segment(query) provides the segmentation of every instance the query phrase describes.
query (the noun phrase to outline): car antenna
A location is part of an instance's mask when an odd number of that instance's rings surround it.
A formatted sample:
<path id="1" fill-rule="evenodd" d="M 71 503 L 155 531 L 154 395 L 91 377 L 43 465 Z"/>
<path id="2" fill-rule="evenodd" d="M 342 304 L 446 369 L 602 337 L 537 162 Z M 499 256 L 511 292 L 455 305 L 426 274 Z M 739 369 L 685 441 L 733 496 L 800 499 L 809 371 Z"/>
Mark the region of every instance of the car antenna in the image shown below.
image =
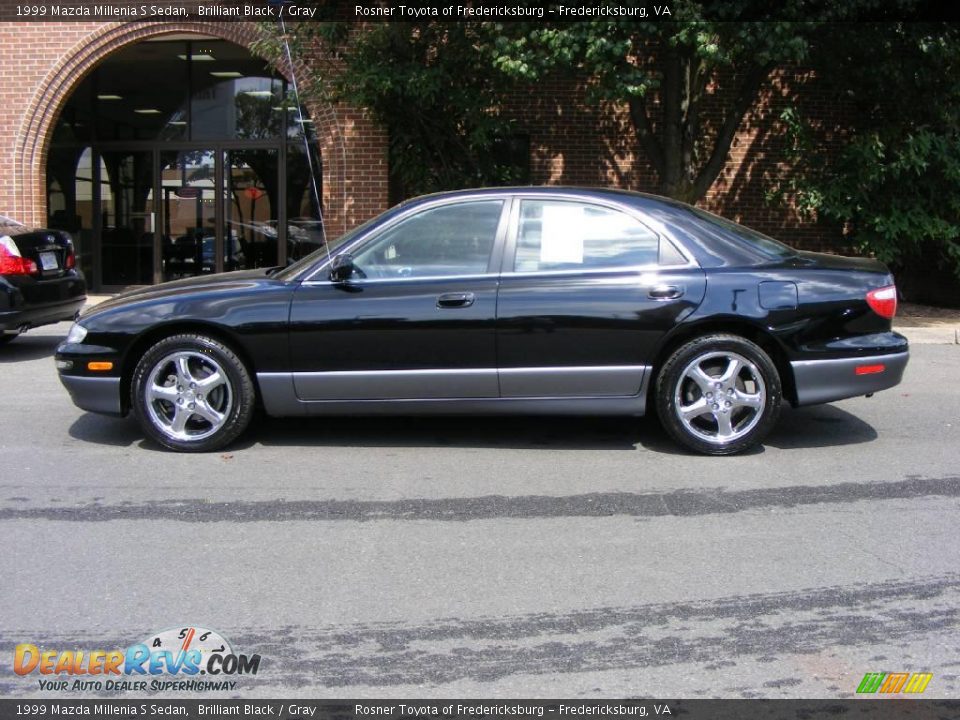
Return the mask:
<path id="1" fill-rule="evenodd" d="M 305 123 L 302 104 L 300 98 L 295 64 L 293 60 L 284 19 L 282 15 L 279 20 L 282 40 L 285 50 L 298 116 L 298 120 L 302 134 L 305 152 L 309 169 L 311 189 L 318 217 L 319 216 L 322 241 L 326 252 L 328 263 L 330 260 L 330 251 L 326 236 L 326 232 L 320 196 L 309 138 L 309 123 Z"/>

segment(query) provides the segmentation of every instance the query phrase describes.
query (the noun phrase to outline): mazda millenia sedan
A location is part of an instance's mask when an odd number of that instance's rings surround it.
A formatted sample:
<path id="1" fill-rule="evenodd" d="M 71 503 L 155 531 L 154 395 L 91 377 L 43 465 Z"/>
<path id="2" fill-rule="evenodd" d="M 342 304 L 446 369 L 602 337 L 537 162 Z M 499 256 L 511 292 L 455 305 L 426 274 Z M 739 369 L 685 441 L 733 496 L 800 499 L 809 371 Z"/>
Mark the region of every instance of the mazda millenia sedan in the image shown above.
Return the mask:
<path id="1" fill-rule="evenodd" d="M 712 455 L 733 454 L 760 443 L 776 422 L 783 401 L 802 406 L 873 393 L 898 384 L 908 360 L 907 340 L 890 329 L 898 298 L 889 270 L 877 261 L 797 251 L 759 233 L 685 204 L 654 196 L 620 191 L 555 188 L 501 188 L 444 193 L 406 201 L 290 266 L 181 280 L 126 293 L 84 312 L 55 356 L 61 380 L 80 409 L 116 415 L 134 414 L 148 436 L 174 451 L 208 451 L 227 445 L 245 430 L 257 405 L 273 416 L 520 413 L 640 416 L 654 409 L 671 436 L 688 449 Z"/>
<path id="2" fill-rule="evenodd" d="M 71 236 L 63 231 L 32 228 L 0 215 L 0 345 L 4 345 L 31 328 L 73 319 L 86 301 L 86 288 L 84 280 L 76 266 L 76 257 Z"/>

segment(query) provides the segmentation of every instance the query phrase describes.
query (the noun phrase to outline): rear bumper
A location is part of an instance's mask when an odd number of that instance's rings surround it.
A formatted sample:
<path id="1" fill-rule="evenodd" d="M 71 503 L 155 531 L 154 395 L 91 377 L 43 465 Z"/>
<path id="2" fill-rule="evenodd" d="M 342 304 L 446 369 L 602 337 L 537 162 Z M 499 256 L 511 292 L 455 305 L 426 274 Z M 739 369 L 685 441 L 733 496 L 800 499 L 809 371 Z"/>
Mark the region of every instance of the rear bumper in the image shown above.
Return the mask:
<path id="1" fill-rule="evenodd" d="M 797 395 L 797 406 L 809 405 L 830 402 L 847 398 L 865 395 L 890 388 L 900 383 L 909 358 L 909 351 L 895 353 L 836 359 L 822 359 L 791 362 Z"/>
<path id="2" fill-rule="evenodd" d="M 81 409 L 92 412 L 116 416 L 123 416 L 120 393 L 121 378 L 117 377 L 97 377 L 66 375 L 60 374 L 60 380 L 69 393 L 74 404 Z"/>
<path id="3" fill-rule="evenodd" d="M 66 302 L 34 306 L 26 305 L 14 310 L 0 311 L 0 333 L 17 333 L 27 329 L 69 320 L 73 320 L 86 301 L 86 297 L 82 296 Z"/>

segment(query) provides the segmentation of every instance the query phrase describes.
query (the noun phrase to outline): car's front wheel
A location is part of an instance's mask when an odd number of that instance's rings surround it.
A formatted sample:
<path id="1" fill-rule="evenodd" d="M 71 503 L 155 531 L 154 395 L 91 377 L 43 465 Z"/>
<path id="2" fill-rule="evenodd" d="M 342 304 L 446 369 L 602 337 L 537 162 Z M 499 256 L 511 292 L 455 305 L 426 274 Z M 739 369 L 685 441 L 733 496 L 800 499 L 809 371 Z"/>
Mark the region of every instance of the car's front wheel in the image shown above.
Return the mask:
<path id="1" fill-rule="evenodd" d="M 244 364 L 230 348 L 216 340 L 199 334 L 181 334 L 159 341 L 146 352 L 136 367 L 131 384 L 131 403 L 135 416 L 148 436 L 170 449 L 189 452 L 202 452 L 216 450 L 235 440 L 249 424 L 255 406 L 255 390 L 250 374 Z"/>
<path id="2" fill-rule="evenodd" d="M 656 401 L 659 417 L 666 430 L 681 445 L 698 452 L 711 455 L 726 455 L 741 452 L 760 443 L 774 426 L 779 416 L 782 397 L 781 382 L 775 365 L 761 347 L 742 337 L 726 334 L 711 334 L 690 341 L 673 352 L 663 366 L 656 381 Z"/>

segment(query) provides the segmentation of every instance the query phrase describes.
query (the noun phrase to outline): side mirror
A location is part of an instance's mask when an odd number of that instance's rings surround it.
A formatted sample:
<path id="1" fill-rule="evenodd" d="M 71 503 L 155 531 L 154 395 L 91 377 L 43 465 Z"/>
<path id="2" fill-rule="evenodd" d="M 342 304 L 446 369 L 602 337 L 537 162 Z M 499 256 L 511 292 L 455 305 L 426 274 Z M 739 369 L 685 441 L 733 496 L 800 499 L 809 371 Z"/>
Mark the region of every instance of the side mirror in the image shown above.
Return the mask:
<path id="1" fill-rule="evenodd" d="M 355 269 L 354 260 L 350 254 L 346 253 L 342 253 L 335 256 L 332 261 L 329 277 L 331 281 L 339 283 L 347 282 L 353 277 Z"/>

